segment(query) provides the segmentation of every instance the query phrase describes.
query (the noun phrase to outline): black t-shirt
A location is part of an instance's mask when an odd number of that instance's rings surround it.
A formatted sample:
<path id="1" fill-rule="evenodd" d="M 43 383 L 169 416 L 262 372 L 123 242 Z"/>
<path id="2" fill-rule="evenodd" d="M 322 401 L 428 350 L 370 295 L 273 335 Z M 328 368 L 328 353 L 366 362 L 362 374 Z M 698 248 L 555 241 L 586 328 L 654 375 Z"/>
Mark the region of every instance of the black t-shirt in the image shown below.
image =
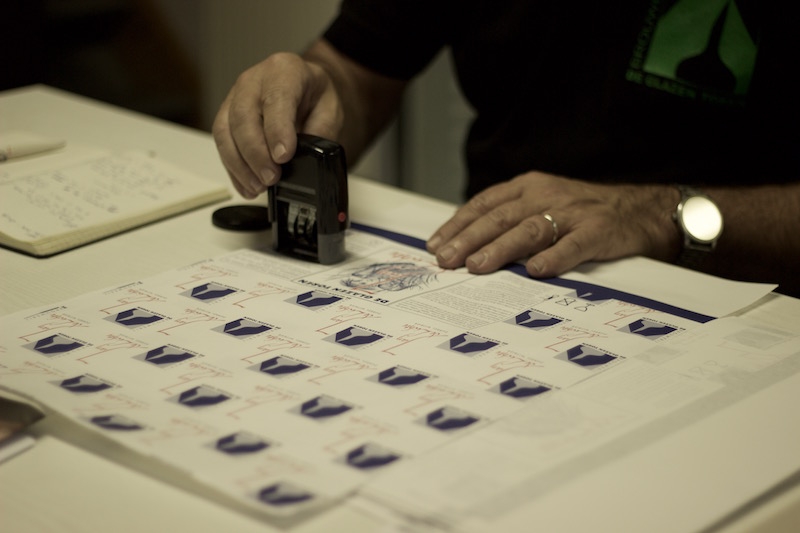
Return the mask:
<path id="1" fill-rule="evenodd" d="M 578 178 L 619 182 L 659 182 L 705 184 L 739 184 L 793 181 L 800 177 L 800 154 L 797 130 L 798 102 L 790 81 L 799 53 L 792 37 L 799 21 L 794 13 L 769 11 L 774 3 L 738 0 L 622 0 L 618 2 L 560 2 L 532 0 L 344 0 L 339 16 L 324 35 L 341 52 L 370 69 L 392 78 L 409 79 L 421 71 L 442 48 L 449 45 L 463 93 L 477 113 L 465 147 L 469 177 L 468 195 L 532 169 Z"/>

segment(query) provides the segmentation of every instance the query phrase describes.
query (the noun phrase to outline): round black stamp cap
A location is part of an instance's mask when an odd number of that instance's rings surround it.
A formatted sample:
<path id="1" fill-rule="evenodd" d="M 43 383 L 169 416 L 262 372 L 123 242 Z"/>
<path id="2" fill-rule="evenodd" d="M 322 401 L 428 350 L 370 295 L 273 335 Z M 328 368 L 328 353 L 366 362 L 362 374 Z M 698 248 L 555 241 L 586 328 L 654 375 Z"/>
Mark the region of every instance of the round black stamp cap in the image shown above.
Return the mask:
<path id="1" fill-rule="evenodd" d="M 236 205 L 234 206 L 229 206 L 218 209 L 212 214 L 212 223 L 216 226 L 223 229 L 235 231 L 261 231 L 271 228 L 268 215 L 268 209 L 266 206 L 248 205 Z"/>

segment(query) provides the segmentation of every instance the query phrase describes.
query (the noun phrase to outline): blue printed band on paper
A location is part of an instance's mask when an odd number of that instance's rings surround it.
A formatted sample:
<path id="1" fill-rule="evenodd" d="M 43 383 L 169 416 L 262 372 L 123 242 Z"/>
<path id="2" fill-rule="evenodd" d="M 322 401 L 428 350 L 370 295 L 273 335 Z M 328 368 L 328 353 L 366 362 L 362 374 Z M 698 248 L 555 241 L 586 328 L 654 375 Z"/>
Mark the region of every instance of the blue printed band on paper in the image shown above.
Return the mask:
<path id="1" fill-rule="evenodd" d="M 426 249 L 424 240 L 418 238 L 403 234 L 383 229 L 354 222 L 351 222 L 351 227 L 359 231 L 387 238 L 396 242 L 420 249 Z"/>

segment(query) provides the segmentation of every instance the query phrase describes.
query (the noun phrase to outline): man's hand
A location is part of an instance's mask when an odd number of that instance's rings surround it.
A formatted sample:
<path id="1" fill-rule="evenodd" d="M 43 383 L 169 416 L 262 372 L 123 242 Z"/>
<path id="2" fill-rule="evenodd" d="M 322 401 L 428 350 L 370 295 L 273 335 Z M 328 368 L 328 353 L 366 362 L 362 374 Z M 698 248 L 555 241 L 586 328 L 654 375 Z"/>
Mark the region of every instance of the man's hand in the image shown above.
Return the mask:
<path id="1" fill-rule="evenodd" d="M 248 198 L 253 198 L 278 181 L 282 165 L 294 157 L 297 133 L 306 133 L 336 141 L 344 147 L 349 164 L 355 164 L 363 151 L 394 116 L 400 104 L 407 82 L 383 76 L 352 61 L 323 39 L 319 39 L 301 56 L 289 53 L 276 53 L 241 74 L 219 110 L 212 130 L 222 161 L 239 193 Z"/>
<path id="2" fill-rule="evenodd" d="M 343 116 L 341 103 L 330 77 L 323 68 L 294 54 L 277 53 L 242 73 L 220 108 L 213 126 L 213 135 L 223 163 L 237 191 L 244 197 L 253 198 L 278 181 L 282 164 L 290 160 L 296 150 L 296 133 L 300 131 L 336 140 L 342 127 Z"/>
<path id="3" fill-rule="evenodd" d="M 679 234 L 671 216 L 681 197 L 676 188 L 663 185 L 614 185 L 596 184 L 535 172 L 530 172 L 484 190 L 470 200 L 428 240 L 427 249 L 436 255 L 439 265 L 445 268 L 457 268 L 465 265 L 472 273 L 490 273 L 511 262 L 530 256 L 525 266 L 531 276 L 539 278 L 557 276 L 587 261 L 615 259 L 635 255 L 643 255 L 664 260 L 672 260 L 679 251 Z"/>

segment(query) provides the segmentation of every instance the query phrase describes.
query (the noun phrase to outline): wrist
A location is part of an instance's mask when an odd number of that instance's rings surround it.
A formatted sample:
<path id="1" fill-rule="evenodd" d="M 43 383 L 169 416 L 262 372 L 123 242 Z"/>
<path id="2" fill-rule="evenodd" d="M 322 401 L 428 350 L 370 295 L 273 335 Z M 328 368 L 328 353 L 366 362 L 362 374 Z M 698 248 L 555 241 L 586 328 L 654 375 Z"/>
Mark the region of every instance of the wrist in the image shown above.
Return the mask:
<path id="1" fill-rule="evenodd" d="M 680 202 L 681 196 L 679 191 L 676 187 L 667 185 L 635 185 L 639 192 L 640 202 L 637 209 L 646 223 L 643 228 L 649 239 L 649 250 L 644 253 L 649 257 L 668 262 L 675 262 L 681 252 L 682 236 L 675 222 L 674 217 L 676 207 Z"/>
<path id="2" fill-rule="evenodd" d="M 683 236 L 675 220 L 675 214 L 676 208 L 681 200 L 681 192 L 677 187 L 670 185 L 663 186 L 662 197 L 665 199 L 660 211 L 665 232 L 668 236 L 667 252 L 665 258 L 668 262 L 676 263 L 682 251 L 683 243 Z"/>

